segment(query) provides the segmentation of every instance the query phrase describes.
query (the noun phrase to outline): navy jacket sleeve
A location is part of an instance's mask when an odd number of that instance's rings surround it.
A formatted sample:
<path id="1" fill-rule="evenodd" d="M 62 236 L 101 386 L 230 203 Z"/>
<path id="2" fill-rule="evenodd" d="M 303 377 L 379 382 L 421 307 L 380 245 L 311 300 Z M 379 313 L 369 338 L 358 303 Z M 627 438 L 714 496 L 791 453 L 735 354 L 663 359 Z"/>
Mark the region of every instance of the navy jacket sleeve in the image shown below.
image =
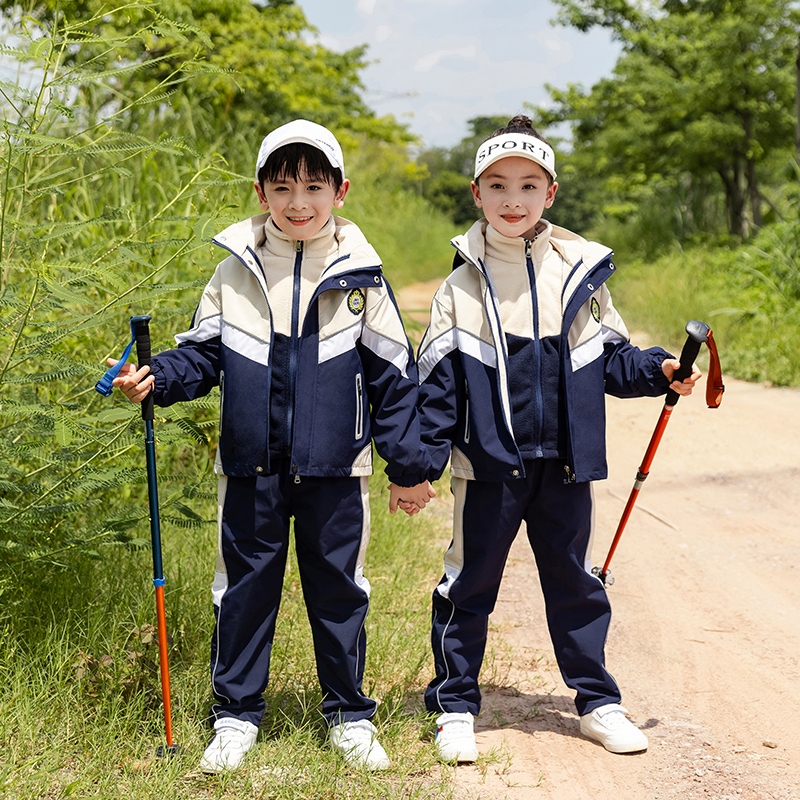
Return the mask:
<path id="1" fill-rule="evenodd" d="M 385 472 L 392 482 L 405 487 L 416 485 L 427 480 L 429 471 L 429 461 L 427 453 L 421 444 L 417 404 L 418 398 L 417 370 L 412 349 L 405 334 L 401 318 L 390 288 L 386 283 L 386 291 L 374 292 L 368 290 L 364 332 L 358 345 L 366 380 L 372 433 L 376 449 L 387 463 Z"/>
<path id="2" fill-rule="evenodd" d="M 160 353 L 152 358 L 152 369 L 154 377 L 154 399 L 156 404 L 162 407 L 169 406 L 177 402 L 192 400 L 207 395 L 213 387 L 219 385 L 220 365 L 220 336 L 200 343 L 181 343 L 177 348 Z"/>
<path id="3" fill-rule="evenodd" d="M 643 350 L 626 342 L 615 342 L 604 345 L 605 393 L 622 398 L 663 395 L 668 390 L 669 382 L 660 367 L 664 359 L 673 357 L 659 346 Z"/>
<path id="4" fill-rule="evenodd" d="M 432 303 L 430 325 L 420 346 L 419 360 L 420 382 L 420 424 L 422 441 L 428 452 L 431 462 L 431 481 L 440 478 L 448 464 L 459 417 L 459 388 L 464 385 L 458 348 L 455 345 L 455 325 L 451 310 L 442 303 L 438 292 Z"/>

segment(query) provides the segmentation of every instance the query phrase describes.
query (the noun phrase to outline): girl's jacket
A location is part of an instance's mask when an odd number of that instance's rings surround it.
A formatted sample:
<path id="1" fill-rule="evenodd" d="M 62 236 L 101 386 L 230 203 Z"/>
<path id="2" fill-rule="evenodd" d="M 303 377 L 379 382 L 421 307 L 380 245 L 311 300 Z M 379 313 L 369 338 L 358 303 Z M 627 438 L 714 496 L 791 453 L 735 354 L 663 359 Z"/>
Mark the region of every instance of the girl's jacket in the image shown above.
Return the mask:
<path id="1" fill-rule="evenodd" d="M 310 295 L 304 320 L 297 314 L 301 289 L 304 248 L 314 245 L 285 237 L 276 243 L 280 256 L 293 260 L 293 311 L 300 334 L 292 339 L 286 370 L 278 379 L 283 392 L 294 386 L 286 440 L 291 446 L 290 467 L 293 474 L 326 477 L 362 476 L 372 474 L 372 440 L 387 463 L 386 474 L 398 485 L 411 486 L 426 480 L 430 461 L 420 444 L 416 403 L 418 398 L 416 365 L 391 289 L 383 276 L 379 257 L 355 224 L 334 216 L 330 222 L 324 268 Z M 154 401 L 161 406 L 205 396 L 214 386 L 221 386 L 220 431 L 215 472 L 238 478 L 270 473 L 270 404 L 273 381 L 273 318 L 267 281 L 259 260 L 268 214 L 231 225 L 213 240 L 231 253 L 218 266 L 201 297 L 190 330 L 175 337 L 179 347 L 153 357 Z"/>
<path id="2" fill-rule="evenodd" d="M 625 397 L 664 394 L 669 386 L 660 365 L 670 355 L 659 347 L 643 351 L 631 345 L 625 324 L 614 308 L 605 283 L 614 271 L 610 249 L 544 222 L 542 231 L 533 242 L 508 238 L 489 230 L 514 255 L 507 277 L 526 270 L 530 277 L 519 297 L 506 286 L 498 288 L 486 260 L 487 221 L 482 220 L 451 242 L 458 252 L 453 270 L 433 298 L 430 324 L 419 350 L 421 433 L 432 460 L 432 478 L 442 475 L 449 457 L 452 476 L 486 481 L 507 480 L 525 476 L 525 461 L 534 458 L 560 458 L 565 461 L 565 481 L 590 481 L 607 477 L 604 393 Z M 524 319 L 526 336 L 507 336 L 502 324 L 499 294 L 505 298 L 504 318 Z M 515 432 L 515 422 L 523 418 L 530 421 L 523 452 Z M 547 420 L 558 420 L 558 448 L 547 438 Z M 548 283 L 551 302 L 545 306 L 537 298 L 538 285 Z M 514 347 L 514 370 L 509 369 L 509 344 Z"/>

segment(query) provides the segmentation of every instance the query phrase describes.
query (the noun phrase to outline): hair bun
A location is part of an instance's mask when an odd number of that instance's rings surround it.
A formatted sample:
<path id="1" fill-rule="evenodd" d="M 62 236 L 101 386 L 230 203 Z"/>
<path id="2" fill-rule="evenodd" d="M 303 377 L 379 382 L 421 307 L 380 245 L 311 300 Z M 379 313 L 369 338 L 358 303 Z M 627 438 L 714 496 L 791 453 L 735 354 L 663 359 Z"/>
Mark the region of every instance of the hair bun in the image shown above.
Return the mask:
<path id="1" fill-rule="evenodd" d="M 533 129 L 532 121 L 526 115 L 517 115 L 509 120 L 506 127 L 509 128 L 520 128 Z"/>

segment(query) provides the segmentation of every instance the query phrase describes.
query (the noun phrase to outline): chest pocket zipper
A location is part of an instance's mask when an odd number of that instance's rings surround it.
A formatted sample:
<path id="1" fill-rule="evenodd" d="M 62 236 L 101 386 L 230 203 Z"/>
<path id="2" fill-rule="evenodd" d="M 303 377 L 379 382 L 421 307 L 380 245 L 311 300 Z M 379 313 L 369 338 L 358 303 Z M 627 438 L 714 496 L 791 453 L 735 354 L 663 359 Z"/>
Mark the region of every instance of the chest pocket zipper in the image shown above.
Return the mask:
<path id="1" fill-rule="evenodd" d="M 355 439 L 359 440 L 363 437 L 364 425 L 363 392 L 362 394 L 362 375 L 358 373 L 355 377 L 356 405 L 355 426 Z"/>

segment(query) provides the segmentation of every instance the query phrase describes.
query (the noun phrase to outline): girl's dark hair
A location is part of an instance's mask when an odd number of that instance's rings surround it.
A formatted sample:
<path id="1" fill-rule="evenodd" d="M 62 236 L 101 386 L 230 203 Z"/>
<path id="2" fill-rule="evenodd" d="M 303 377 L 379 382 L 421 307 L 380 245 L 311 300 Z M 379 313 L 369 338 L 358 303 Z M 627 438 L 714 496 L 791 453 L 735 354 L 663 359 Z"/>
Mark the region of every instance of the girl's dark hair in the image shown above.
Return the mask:
<path id="1" fill-rule="evenodd" d="M 343 175 L 341 170 L 332 166 L 323 152 L 314 146 L 303 143 L 290 143 L 275 150 L 269 157 L 258 173 L 258 183 L 263 187 L 264 182 L 270 182 L 288 179 L 299 180 L 303 170 L 312 181 L 330 184 L 337 193 L 343 182 Z"/>
<path id="2" fill-rule="evenodd" d="M 500 128 L 496 130 L 483 141 L 487 141 L 497 136 L 512 133 L 517 133 L 530 135 L 542 141 L 552 148 L 551 143 L 533 127 L 532 122 L 526 115 L 517 115 L 510 119 L 505 127 Z M 549 171 L 545 170 L 548 178 L 548 183 L 552 185 L 554 180 Z"/>

